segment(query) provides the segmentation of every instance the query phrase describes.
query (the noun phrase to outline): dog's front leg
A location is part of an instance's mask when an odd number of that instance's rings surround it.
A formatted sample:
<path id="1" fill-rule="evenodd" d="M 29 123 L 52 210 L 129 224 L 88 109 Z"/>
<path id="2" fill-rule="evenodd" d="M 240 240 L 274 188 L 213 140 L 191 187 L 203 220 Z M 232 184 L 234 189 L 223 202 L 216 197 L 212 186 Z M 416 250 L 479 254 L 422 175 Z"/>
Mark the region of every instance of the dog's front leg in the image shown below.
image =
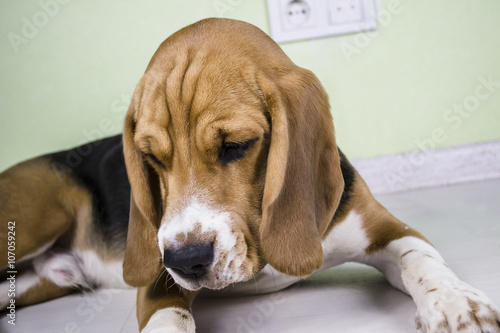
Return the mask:
<path id="1" fill-rule="evenodd" d="M 187 291 L 176 284 L 165 270 L 151 285 L 138 288 L 137 301 L 137 316 L 141 333 L 191 333 L 195 332 L 195 322 L 190 310 L 191 303 L 197 292 Z"/>
<path id="2" fill-rule="evenodd" d="M 411 236 L 393 240 L 385 248 L 370 255 L 372 264 L 382 270 L 393 285 L 411 295 L 417 306 L 416 324 L 418 328 L 427 333 L 455 332 L 500 333 L 499 312 L 490 299 L 482 292 L 476 289 L 459 279 L 446 264 L 438 252 L 426 241 L 417 237 Z"/>

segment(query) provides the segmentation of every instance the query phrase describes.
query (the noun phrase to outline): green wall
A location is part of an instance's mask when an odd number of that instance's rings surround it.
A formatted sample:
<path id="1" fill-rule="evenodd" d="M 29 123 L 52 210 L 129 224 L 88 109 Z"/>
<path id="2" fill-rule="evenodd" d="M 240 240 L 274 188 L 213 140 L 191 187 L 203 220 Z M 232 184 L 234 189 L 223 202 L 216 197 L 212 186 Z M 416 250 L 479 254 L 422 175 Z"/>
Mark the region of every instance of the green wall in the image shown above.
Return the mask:
<path id="1" fill-rule="evenodd" d="M 500 139 L 500 0 L 471 1 L 467 0 L 379 0 L 377 4 L 379 15 L 378 29 L 374 32 L 283 44 L 284 51 L 299 65 L 316 73 L 330 94 L 339 145 L 349 157 L 356 158 L 459 145 Z M 182 27 L 205 17 L 220 16 L 235 18 L 250 22 L 269 32 L 266 2 L 262 0 L 189 0 L 184 1 L 66 0 L 17 1 L 13 0 L 0 0 L 0 171 L 18 161 L 43 153 L 66 148 L 102 136 L 120 132 L 122 120 L 131 94 L 155 49 L 167 36 Z"/>

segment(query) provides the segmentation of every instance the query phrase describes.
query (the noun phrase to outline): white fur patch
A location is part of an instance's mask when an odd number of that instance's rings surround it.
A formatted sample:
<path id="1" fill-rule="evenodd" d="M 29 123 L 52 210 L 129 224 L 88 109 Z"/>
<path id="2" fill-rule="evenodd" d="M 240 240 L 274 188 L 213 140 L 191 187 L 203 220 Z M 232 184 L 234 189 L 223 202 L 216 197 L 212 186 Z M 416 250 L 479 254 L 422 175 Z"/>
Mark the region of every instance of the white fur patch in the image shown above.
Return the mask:
<path id="1" fill-rule="evenodd" d="M 81 286 L 85 288 L 91 287 L 88 285 L 84 275 L 78 264 L 76 258 L 70 254 L 64 253 L 53 253 L 49 252 L 39 256 L 33 260 L 33 266 L 35 271 L 39 276 L 47 279 L 48 280 L 61 287 L 74 287 Z"/>
<path id="2" fill-rule="evenodd" d="M 219 290 L 213 291 L 206 289 L 202 290 L 202 295 L 210 297 L 222 297 L 238 295 L 248 295 L 263 294 L 281 290 L 290 286 L 303 279 L 302 278 L 285 275 L 268 264 L 255 276 L 255 277 L 247 281 L 233 284 L 227 287 L 221 292 Z"/>
<path id="3" fill-rule="evenodd" d="M 361 215 L 352 209 L 344 220 L 335 225 L 334 227 L 323 241 L 322 243 L 324 258 L 324 263 L 322 269 L 326 269 L 349 261 L 359 261 L 361 256 L 364 254 L 364 249 L 369 246 L 370 242 L 363 227 L 363 220 Z"/>
<path id="4" fill-rule="evenodd" d="M 411 295 L 417 306 L 416 327 L 428 333 L 447 332 L 498 332 L 499 312 L 490 299 L 481 292 L 462 281 L 450 270 L 438 252 L 428 243 L 418 238 L 412 237 L 406 237 L 393 241 L 383 250 L 372 256 L 370 261 L 384 272 L 389 281 L 395 286 Z"/>
<path id="5" fill-rule="evenodd" d="M 163 220 L 158 232 L 158 239 L 160 251 L 163 255 L 165 247 L 176 251 L 184 247 L 189 234 L 195 233 L 200 238 L 208 237 L 213 243 L 214 258 L 208 269 L 208 273 L 195 281 L 187 280 L 179 277 L 175 272 L 168 268 L 167 269 L 176 282 L 183 287 L 190 290 L 197 290 L 203 287 L 214 289 L 221 289 L 232 283 L 238 282 L 250 278 L 249 273 L 241 267 L 246 257 L 246 246 L 243 233 L 233 229 L 234 222 L 230 213 L 193 195 L 188 199 L 186 205 L 178 211 L 173 211 L 166 215 Z M 244 247 L 244 251 L 237 252 L 236 246 Z"/>
<path id="6" fill-rule="evenodd" d="M 195 333 L 195 322 L 191 313 L 185 309 L 177 308 L 167 308 L 156 311 L 150 319 L 145 327 L 140 333 Z"/>
<path id="7" fill-rule="evenodd" d="M 81 271 L 85 272 L 86 277 L 95 285 L 105 288 L 131 288 L 123 281 L 123 265 L 121 260 L 107 261 L 103 261 L 95 252 L 88 250 L 84 251 L 75 251 L 74 254 L 78 259 Z"/>
<path id="8" fill-rule="evenodd" d="M 115 261 L 105 262 L 93 251 L 88 250 L 86 251 L 75 251 L 72 253 L 60 253 L 48 252 L 39 256 L 33 260 L 33 264 L 35 271 L 40 277 L 44 277 L 60 287 L 76 287 L 91 288 L 95 287 L 112 288 L 127 288 L 122 276 L 123 273 L 121 261 Z"/>
<path id="9" fill-rule="evenodd" d="M 193 231 L 197 225 L 201 225 L 202 233 L 213 231 L 217 232 L 217 237 L 220 244 L 227 248 L 232 248 L 236 243 L 236 239 L 231 231 L 231 222 L 230 214 L 219 209 L 212 208 L 207 204 L 203 202 L 198 198 L 194 197 L 190 201 L 180 212 L 169 217 L 167 221 L 163 221 L 158 233 L 159 246 L 162 253 L 166 245 L 175 250 L 179 249 L 183 246 L 182 242 L 177 241 L 178 234 L 187 237 L 188 233 Z"/>
<path id="10" fill-rule="evenodd" d="M 404 279 L 403 272 L 407 276 L 419 276 L 432 274 L 440 272 L 441 277 L 456 278 L 455 274 L 446 266 L 444 260 L 435 248 L 421 239 L 414 237 L 405 237 L 391 242 L 382 253 L 385 257 L 385 264 L 383 270 L 387 278 L 393 285 L 407 293 L 411 293 L 413 289 L 418 288 L 418 281 L 413 281 L 408 279 Z M 403 260 L 409 255 L 410 260 Z M 397 258 L 397 260 L 387 260 L 391 258 Z"/>
<path id="11" fill-rule="evenodd" d="M 424 293 L 420 293 L 415 300 L 418 310 L 416 317 L 416 327 L 425 332 L 443 332 L 443 328 L 447 328 L 449 332 L 500 332 L 497 322 L 499 319 L 499 313 L 489 298 L 482 292 L 474 288 L 457 278 L 455 279 L 445 279 L 441 281 L 436 280 L 432 281 L 426 281 L 422 290 L 428 290 Z"/>

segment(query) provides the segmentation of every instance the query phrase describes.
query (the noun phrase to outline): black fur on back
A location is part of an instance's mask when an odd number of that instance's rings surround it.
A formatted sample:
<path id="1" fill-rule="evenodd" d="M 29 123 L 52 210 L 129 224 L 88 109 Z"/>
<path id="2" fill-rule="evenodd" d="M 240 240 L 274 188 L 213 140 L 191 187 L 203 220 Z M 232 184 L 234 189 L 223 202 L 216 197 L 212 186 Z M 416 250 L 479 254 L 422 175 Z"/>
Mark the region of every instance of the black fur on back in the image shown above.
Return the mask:
<path id="1" fill-rule="evenodd" d="M 122 246 L 126 245 L 126 238 L 129 216 L 130 194 L 130 187 L 125 166 L 122 148 L 122 135 L 111 137 L 96 141 L 68 150 L 47 155 L 54 167 L 60 172 L 65 172 L 90 192 L 93 198 L 94 216 L 93 223 L 97 224 L 96 230 L 101 231 L 103 239 Z"/>

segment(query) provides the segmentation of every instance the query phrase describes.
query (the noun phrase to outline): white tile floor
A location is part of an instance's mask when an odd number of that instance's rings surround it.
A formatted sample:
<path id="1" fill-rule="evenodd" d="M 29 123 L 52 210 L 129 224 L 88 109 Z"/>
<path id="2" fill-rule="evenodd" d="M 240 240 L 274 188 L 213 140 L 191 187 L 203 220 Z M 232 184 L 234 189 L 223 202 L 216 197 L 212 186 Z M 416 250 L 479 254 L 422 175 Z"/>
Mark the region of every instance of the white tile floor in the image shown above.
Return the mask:
<path id="1" fill-rule="evenodd" d="M 304 332 L 393 333 L 414 332 L 412 321 L 416 308 L 409 297 L 391 287 L 380 273 L 370 267 L 352 264 L 346 264 L 317 274 L 284 291 L 268 295 L 236 298 L 196 299 L 193 309 L 199 333 L 258 332 Z M 399 218 L 422 232 L 438 249 L 451 267 L 462 279 L 485 292 L 500 306 L 500 180 L 488 181 L 386 195 L 379 195 L 378 199 Z M 84 296 L 75 295 L 23 309 L 17 311 L 16 327 L 9 325 L 5 317 L 0 320 L 0 332 L 39 333 L 119 333 L 137 332 L 138 328 L 135 319 L 135 292 L 131 290 L 104 290 L 97 293 Z"/>

